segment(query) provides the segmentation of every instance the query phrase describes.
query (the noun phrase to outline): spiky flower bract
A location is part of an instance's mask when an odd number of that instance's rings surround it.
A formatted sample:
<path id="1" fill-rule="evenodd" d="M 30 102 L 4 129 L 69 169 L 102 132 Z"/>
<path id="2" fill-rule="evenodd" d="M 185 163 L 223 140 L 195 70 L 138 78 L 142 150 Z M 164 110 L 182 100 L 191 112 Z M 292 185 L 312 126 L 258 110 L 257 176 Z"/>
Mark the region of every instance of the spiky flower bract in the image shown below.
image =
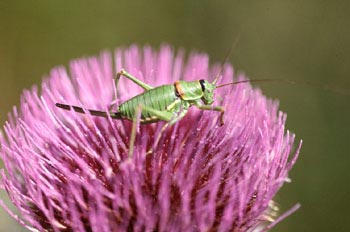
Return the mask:
<path id="1" fill-rule="evenodd" d="M 219 66 L 210 67 L 208 56 L 204 54 L 191 54 L 185 63 L 184 54 L 181 50 L 175 54 L 169 46 L 162 46 L 159 52 L 147 47 L 141 49 L 134 46 L 127 49 L 117 49 L 113 56 L 106 51 L 99 57 L 74 60 L 68 70 L 63 67 L 56 67 L 42 83 L 41 92 L 35 87 L 23 93 L 19 110 L 14 109 L 4 127 L 0 153 L 6 167 L 1 173 L 2 185 L 21 214 L 24 220 L 17 219 L 30 230 L 50 231 L 252 231 L 270 222 L 275 214 L 272 199 L 288 177 L 288 172 L 295 163 L 299 149 L 292 155 L 294 135 L 284 130 L 286 115 L 278 110 L 278 103 L 263 96 L 259 89 L 253 89 L 248 83 L 216 89 L 214 105 L 225 106 L 224 126 L 220 126 L 218 112 L 202 111 L 192 107 L 183 119 L 161 132 L 164 122 L 138 126 L 132 155 L 128 156 L 132 122 L 124 120 L 115 120 L 67 111 L 55 107 L 55 103 L 60 102 L 83 107 L 87 109 L 107 110 L 115 96 L 113 75 L 122 68 L 152 86 L 170 84 L 179 79 L 188 81 L 202 79 L 212 81 L 219 70 Z M 118 88 L 118 103 L 122 102 L 142 92 L 142 89 L 123 77 Z M 243 74 L 236 75 L 230 65 L 225 65 L 219 82 L 225 83 L 246 78 Z M 154 141 L 159 134 L 161 138 L 156 145 Z M 153 147 L 152 154 L 146 154 Z"/>

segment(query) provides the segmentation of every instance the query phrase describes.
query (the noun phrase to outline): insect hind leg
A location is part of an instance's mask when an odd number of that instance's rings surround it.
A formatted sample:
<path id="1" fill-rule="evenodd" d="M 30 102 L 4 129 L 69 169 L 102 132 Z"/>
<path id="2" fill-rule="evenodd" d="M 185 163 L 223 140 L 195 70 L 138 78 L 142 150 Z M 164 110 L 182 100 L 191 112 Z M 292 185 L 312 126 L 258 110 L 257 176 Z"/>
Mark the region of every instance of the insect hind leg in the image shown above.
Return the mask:
<path id="1" fill-rule="evenodd" d="M 154 88 L 154 87 L 151 86 L 143 82 L 137 78 L 133 76 L 129 73 L 123 69 L 121 69 L 116 75 L 115 79 L 116 81 L 116 87 L 117 87 L 120 77 L 123 76 L 132 81 L 136 84 L 141 87 L 145 90 L 147 91 Z"/>
<path id="2" fill-rule="evenodd" d="M 118 72 L 117 72 L 114 78 L 115 82 L 114 95 L 114 99 L 109 107 L 109 110 L 112 110 L 115 105 L 117 104 L 118 100 L 118 88 L 120 77 L 123 76 L 132 81 L 136 84 L 141 87 L 146 91 L 155 88 L 143 82 L 129 73 L 123 69 L 122 69 Z"/>

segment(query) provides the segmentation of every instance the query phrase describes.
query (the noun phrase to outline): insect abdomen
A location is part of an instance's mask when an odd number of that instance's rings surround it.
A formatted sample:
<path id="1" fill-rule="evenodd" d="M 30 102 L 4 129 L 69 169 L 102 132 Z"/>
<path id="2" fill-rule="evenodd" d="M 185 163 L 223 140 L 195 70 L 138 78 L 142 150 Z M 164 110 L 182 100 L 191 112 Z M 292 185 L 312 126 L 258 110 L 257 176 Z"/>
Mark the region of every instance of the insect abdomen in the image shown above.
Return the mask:
<path id="1" fill-rule="evenodd" d="M 136 96 L 125 102 L 118 107 L 118 111 L 126 118 L 132 120 L 134 116 L 136 108 L 141 105 L 156 110 L 162 111 L 166 111 L 168 106 L 178 99 L 175 93 L 174 85 L 163 85 L 150 90 Z M 147 112 L 142 112 L 141 119 L 151 119 L 153 115 L 152 115 Z"/>

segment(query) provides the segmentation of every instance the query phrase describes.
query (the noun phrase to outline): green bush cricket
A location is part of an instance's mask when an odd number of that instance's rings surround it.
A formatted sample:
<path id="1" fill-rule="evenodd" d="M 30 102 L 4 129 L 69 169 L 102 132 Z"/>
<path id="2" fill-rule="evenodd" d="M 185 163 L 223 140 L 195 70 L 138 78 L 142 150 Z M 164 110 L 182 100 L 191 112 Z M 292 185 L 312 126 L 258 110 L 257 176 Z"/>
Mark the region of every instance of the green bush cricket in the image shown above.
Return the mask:
<path id="1" fill-rule="evenodd" d="M 218 75 L 211 84 L 209 81 L 202 79 L 190 82 L 179 80 L 172 84 L 168 84 L 156 87 L 153 87 L 143 82 L 122 69 L 116 76 L 116 86 L 117 88 L 120 77 L 124 76 L 146 90 L 143 93 L 139 94 L 119 105 L 116 112 L 109 112 L 94 110 L 87 110 L 91 115 L 103 117 L 108 117 L 108 115 L 113 119 L 125 119 L 133 121 L 137 112 L 137 108 L 141 107 L 141 116 L 140 123 L 145 124 L 161 121 L 166 121 L 168 125 L 172 125 L 184 117 L 191 106 L 195 106 L 201 110 L 208 110 L 220 112 L 220 121 L 222 125 L 224 122 L 223 118 L 225 110 L 223 106 L 213 106 L 214 100 L 214 90 L 224 86 L 237 84 L 241 83 L 263 81 L 268 81 L 268 79 L 248 80 L 238 81 L 216 86 L 216 83 L 221 72 Z M 82 113 L 86 113 L 82 107 L 74 106 L 66 104 L 56 103 L 57 107 L 67 110 L 73 109 L 75 112 Z"/>

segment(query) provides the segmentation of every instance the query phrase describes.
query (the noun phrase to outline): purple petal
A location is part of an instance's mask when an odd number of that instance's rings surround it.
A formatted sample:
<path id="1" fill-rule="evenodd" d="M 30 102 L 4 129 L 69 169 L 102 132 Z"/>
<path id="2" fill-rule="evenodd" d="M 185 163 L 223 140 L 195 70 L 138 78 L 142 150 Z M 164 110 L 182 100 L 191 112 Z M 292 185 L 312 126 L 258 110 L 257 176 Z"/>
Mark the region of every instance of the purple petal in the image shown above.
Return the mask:
<path id="1" fill-rule="evenodd" d="M 58 102 L 80 106 L 86 109 L 107 110 L 113 100 L 115 92 L 113 76 L 115 72 L 123 68 L 151 86 L 170 84 L 179 79 L 186 81 L 204 79 L 212 81 L 218 73 L 219 66 L 210 67 L 208 55 L 192 53 L 185 63 L 182 49 L 176 55 L 170 46 L 164 44 L 158 53 L 149 47 L 141 49 L 136 46 L 115 51 L 113 59 L 110 53 L 104 52 L 98 57 L 85 58 L 72 61 L 67 71 L 64 67 L 56 67 L 43 82 L 40 94 L 36 87 L 23 92 L 19 109 L 15 108 L 4 127 L 4 132 L 0 138 L 1 145 L 0 154 L 5 166 L 1 176 L 1 188 L 6 190 L 27 224 L 17 219 L 23 225 L 30 229 L 62 231 L 123 231 L 127 230 L 142 231 L 244 231 L 258 229 L 274 216 L 272 200 L 277 192 L 288 179 L 288 173 L 297 159 L 300 148 L 293 152 L 294 135 L 285 130 L 286 114 L 278 111 L 278 103 L 265 97 L 259 89 L 254 89 L 247 83 L 217 89 L 215 105 L 222 105 L 225 109 L 224 126 L 219 126 L 219 113 L 212 111 L 201 111 L 192 107 L 184 118 L 161 133 L 164 122 L 138 126 L 132 157 L 128 157 L 132 122 L 124 120 L 115 120 L 62 110 L 54 105 Z M 131 98 L 144 90 L 122 77 L 118 87 L 119 103 Z M 231 65 L 225 65 L 219 83 L 247 79 L 243 74 L 235 74 Z M 284 215 L 265 229 L 269 229 L 292 211 Z M 3 208 L 13 216 L 18 218 L 1 202 Z M 159 134 L 159 144 L 154 144 Z M 145 154 L 153 147 L 152 154 Z"/>

